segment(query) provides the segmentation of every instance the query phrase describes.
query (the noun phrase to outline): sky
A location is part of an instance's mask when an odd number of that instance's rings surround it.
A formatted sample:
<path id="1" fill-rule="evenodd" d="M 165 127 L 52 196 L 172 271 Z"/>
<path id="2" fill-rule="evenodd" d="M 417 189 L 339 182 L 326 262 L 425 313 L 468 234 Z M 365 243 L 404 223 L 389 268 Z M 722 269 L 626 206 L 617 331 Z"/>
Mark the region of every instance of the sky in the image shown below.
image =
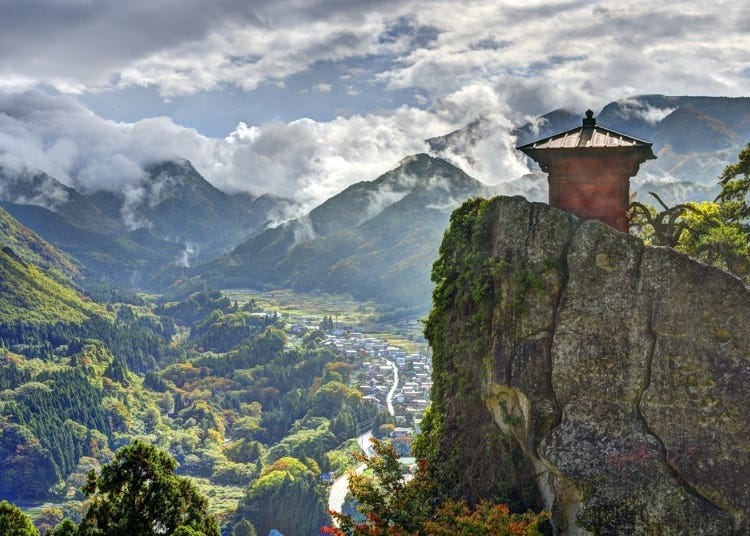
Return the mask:
<path id="1" fill-rule="evenodd" d="M 0 166 L 17 172 L 37 168 L 82 191 L 122 189 L 143 180 L 143 167 L 166 158 L 185 157 L 214 185 L 227 192 L 271 193 L 288 197 L 310 207 L 354 182 L 376 178 L 408 155 L 427 151 L 426 138 L 443 135 L 482 117 L 488 135 L 469 160 L 457 159 L 472 175 L 492 185 L 514 179 L 528 170 L 515 148 L 511 129 L 553 109 L 597 110 L 610 101 L 641 94 L 748 96 L 750 75 L 750 3 L 739 1 L 692 1 L 460 0 L 0 0 Z"/>

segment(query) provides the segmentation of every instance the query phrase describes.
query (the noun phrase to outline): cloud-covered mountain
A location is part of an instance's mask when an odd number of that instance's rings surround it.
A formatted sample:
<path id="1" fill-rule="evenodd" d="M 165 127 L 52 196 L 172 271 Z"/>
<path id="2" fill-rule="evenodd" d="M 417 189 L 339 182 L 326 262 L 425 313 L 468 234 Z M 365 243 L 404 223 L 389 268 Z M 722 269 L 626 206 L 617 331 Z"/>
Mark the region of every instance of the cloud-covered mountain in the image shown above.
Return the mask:
<path id="1" fill-rule="evenodd" d="M 51 99 L 38 113 L 32 111 L 39 100 L 32 94 L 13 103 L 14 116 L 0 117 L 0 130 L 11 127 L 23 133 L 14 153 L 10 137 L 0 139 L 0 202 L 16 219 L 80 261 L 85 273 L 129 285 L 168 284 L 185 274 L 197 273 L 218 286 L 286 285 L 305 290 L 316 289 L 345 292 L 394 304 L 426 303 L 430 286 L 427 275 L 451 209 L 471 195 L 523 195 L 532 200 L 546 201 L 546 177 L 540 172 L 529 173 L 525 159 L 512 146 L 580 125 L 581 113 L 558 109 L 514 129 L 491 114 L 467 123 L 467 127 L 424 140 L 412 136 L 419 128 L 412 126 L 410 147 L 429 147 L 432 154 L 407 157 L 392 171 L 372 173 L 372 169 L 387 168 L 382 158 L 404 147 L 371 130 L 365 118 L 343 119 L 347 136 L 356 138 L 360 152 L 336 156 L 334 144 L 324 158 L 306 142 L 316 133 L 315 122 L 239 129 L 234 136 L 212 146 L 221 157 L 229 146 L 235 170 L 246 169 L 248 184 L 262 171 L 271 169 L 266 184 L 302 168 L 306 178 L 298 179 L 299 199 L 313 199 L 340 183 L 344 185 L 309 211 L 273 194 L 256 197 L 249 188 L 218 186 L 207 180 L 188 160 L 177 158 L 154 160 L 159 154 L 148 129 L 133 133 Z M 607 104 L 596 119 L 604 126 L 653 141 L 658 160 L 646 162 L 632 184 L 640 194 L 655 190 L 667 203 L 714 198 L 717 190 L 716 177 L 750 137 L 750 99 L 645 95 Z M 84 152 L 52 128 L 67 120 L 86 125 L 99 134 L 90 140 L 95 150 Z M 39 159 L 62 176 L 32 169 L 19 157 L 45 148 Z M 372 182 L 353 182 L 350 177 L 358 169 L 361 177 L 381 176 Z M 365 165 L 348 164 L 356 154 L 365 155 Z M 42 116 L 49 125 L 42 131 L 36 122 Z M 381 145 L 373 149 L 368 141 L 376 137 Z M 185 268 L 209 262 L 193 273 Z M 318 132 L 325 143 L 333 132 Z M 287 142 L 297 138 L 297 153 Z M 381 157 L 376 167 L 371 166 L 375 154 Z M 294 182 L 282 179 L 287 190 Z M 488 187 L 468 176 L 480 177 Z M 168 151 L 180 145 L 172 140 Z M 186 132 L 175 129 L 178 139 Z M 234 252 L 213 260 L 235 247 Z"/>
<path id="2" fill-rule="evenodd" d="M 693 182 L 705 185 L 713 185 L 726 164 L 737 158 L 738 151 L 750 140 L 750 98 L 704 97 L 648 95 L 617 101 L 606 106 L 599 115 L 600 122 L 613 128 L 652 141 L 657 159 L 643 167 L 644 175 L 672 179 L 676 182 Z"/>
<path id="3" fill-rule="evenodd" d="M 37 233 L 57 248 L 70 254 L 81 262 L 83 273 L 90 277 L 98 278 L 103 277 L 124 285 L 136 284 L 144 271 L 148 272 L 149 268 L 170 262 L 179 255 L 181 248 L 160 240 L 147 232 L 131 232 L 121 222 L 107 214 L 88 198 L 43 172 L 24 171 L 20 174 L 3 167 L 0 171 L 0 206 L 26 227 Z"/>
<path id="4" fill-rule="evenodd" d="M 289 201 L 271 196 L 256 198 L 246 195 L 228 195 L 213 187 L 184 159 L 151 165 L 147 169 L 148 175 L 137 185 L 127 185 L 119 192 L 97 191 L 84 195 L 42 172 L 23 171 L 19 173 L 7 168 L 0 168 L 0 204 L 18 220 L 59 248 L 70 253 L 84 265 L 89 276 L 106 278 L 119 284 L 146 285 L 152 276 L 168 264 L 188 265 L 198 260 L 209 260 L 230 249 L 289 208 Z"/>
<path id="5" fill-rule="evenodd" d="M 650 95 L 644 95 L 620 100 L 607 104 L 597 116 L 598 123 L 608 128 L 652 142 L 657 159 L 642 165 L 638 176 L 632 180 L 632 188 L 641 198 L 648 199 L 646 192 L 655 190 L 670 204 L 692 200 L 713 199 L 718 192 L 717 178 L 727 164 L 735 160 L 739 151 L 750 139 L 750 98 L 705 97 Z M 483 126 L 483 120 L 478 120 L 457 131 L 444 136 L 427 140 L 434 154 L 444 157 L 454 162 L 471 161 L 479 146 L 487 142 L 487 135 L 493 131 Z M 554 110 L 512 131 L 518 146 L 580 125 L 583 111 Z M 502 193 L 518 193 L 519 181 L 507 181 L 497 185 Z M 537 186 L 532 196 L 541 193 L 538 183 L 532 181 L 529 186 Z M 537 166 L 527 161 L 532 170 Z"/>
<path id="6" fill-rule="evenodd" d="M 317 290 L 348 293 L 360 299 L 373 299 L 384 305 L 422 311 L 428 307 L 431 287 L 429 275 L 438 246 L 452 210 L 469 197 L 493 195 L 495 191 L 444 160 L 421 154 L 403 159 L 397 167 L 372 181 L 356 183 L 317 207 L 304 216 L 258 234 L 236 248 L 233 252 L 197 269 L 202 278 L 222 287 L 284 285 L 306 291 Z"/>
<path id="7" fill-rule="evenodd" d="M 110 217 L 120 220 L 129 230 L 146 229 L 167 242 L 184 245 L 184 250 L 180 262 L 186 266 L 193 262 L 212 258 L 243 241 L 264 224 L 270 213 L 279 208 L 283 201 L 279 199 L 279 205 L 275 205 L 273 198 L 263 198 L 258 204 L 263 210 L 255 210 L 255 198 L 248 196 L 233 197 L 222 192 L 205 180 L 186 159 L 159 162 L 146 168 L 147 176 L 136 186 L 129 187 L 119 192 L 99 191 L 89 196 L 92 202 Z"/>

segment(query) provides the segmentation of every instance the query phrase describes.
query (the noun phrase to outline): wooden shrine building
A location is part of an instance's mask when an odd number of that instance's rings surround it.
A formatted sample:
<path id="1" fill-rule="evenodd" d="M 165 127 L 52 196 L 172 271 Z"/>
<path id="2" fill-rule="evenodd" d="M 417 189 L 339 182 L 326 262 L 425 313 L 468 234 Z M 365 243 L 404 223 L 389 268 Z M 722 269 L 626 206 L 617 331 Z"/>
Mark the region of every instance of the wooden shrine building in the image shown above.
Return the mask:
<path id="1" fill-rule="evenodd" d="M 596 219 L 624 232 L 628 232 L 629 179 L 637 174 L 640 166 L 644 161 L 656 158 L 651 149 L 651 143 L 598 126 L 591 110 L 587 110 L 581 126 L 516 148 L 538 163 L 543 171 L 548 173 L 549 191 L 549 204 L 571 212 L 582 219 Z"/>

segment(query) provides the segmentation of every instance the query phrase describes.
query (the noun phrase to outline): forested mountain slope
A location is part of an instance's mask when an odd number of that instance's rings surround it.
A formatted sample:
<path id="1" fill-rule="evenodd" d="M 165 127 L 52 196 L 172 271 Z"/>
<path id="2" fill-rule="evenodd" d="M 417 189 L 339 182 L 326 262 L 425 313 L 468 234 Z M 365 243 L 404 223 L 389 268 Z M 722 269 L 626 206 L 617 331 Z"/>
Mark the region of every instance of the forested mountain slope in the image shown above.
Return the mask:
<path id="1" fill-rule="evenodd" d="M 63 281 L 72 282 L 80 278 L 80 265 L 70 256 L 54 247 L 28 228 L 22 225 L 3 209 L 0 206 L 0 247 L 8 247 L 20 259 L 26 262 L 34 264 L 45 270 L 54 277 Z"/>
<path id="2" fill-rule="evenodd" d="M 114 292 L 110 297 L 128 298 L 126 303 L 112 299 L 104 305 L 49 277 L 43 269 L 23 259 L 6 245 L 0 254 L 0 498 L 26 505 L 55 500 L 66 515 L 79 522 L 83 507 L 81 491 L 88 471 L 110 461 L 115 450 L 137 438 L 157 445 L 178 460 L 180 474 L 194 477 L 203 489 L 227 498 L 213 508 L 228 526 L 247 518 L 261 531 L 279 528 L 290 534 L 309 534 L 327 524 L 325 486 L 317 480 L 322 471 L 343 470 L 350 458 L 339 447 L 357 434 L 357 422 L 386 422 L 388 418 L 351 386 L 353 364 L 317 343 L 326 335 L 319 330 L 290 347 L 284 323 L 276 312 L 258 310 L 252 302 L 241 306 L 216 291 L 198 292 L 180 300 L 155 302 L 140 296 Z M 24 250 L 24 231 L 16 229 L 18 250 Z"/>
<path id="3" fill-rule="evenodd" d="M 357 183 L 315 208 L 306 216 L 260 233 L 235 248 L 231 253 L 197 269 L 195 273 L 213 284 L 224 287 L 279 285 L 307 291 L 315 289 L 338 293 L 348 293 L 360 299 L 372 299 L 389 308 L 403 308 L 411 313 L 428 310 L 430 288 L 429 271 L 451 210 L 468 197 L 490 194 L 491 189 L 444 160 L 421 154 L 405 159 L 395 168 L 373 181 Z"/>

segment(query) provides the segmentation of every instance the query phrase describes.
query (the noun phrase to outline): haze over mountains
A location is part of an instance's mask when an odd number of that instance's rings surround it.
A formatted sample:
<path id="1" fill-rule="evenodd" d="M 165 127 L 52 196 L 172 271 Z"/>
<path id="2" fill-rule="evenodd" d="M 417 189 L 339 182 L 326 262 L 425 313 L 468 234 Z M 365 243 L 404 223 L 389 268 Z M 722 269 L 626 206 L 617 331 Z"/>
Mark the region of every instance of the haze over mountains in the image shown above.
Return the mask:
<path id="1" fill-rule="evenodd" d="M 208 281 L 222 287 L 275 285 L 292 287 L 304 291 L 344 292 L 361 299 L 373 299 L 382 304 L 402 308 L 424 308 L 430 297 L 429 273 L 451 211 L 470 196 L 491 196 L 496 190 L 476 180 L 446 161 L 423 154 L 404 158 L 397 167 L 373 181 L 354 184 L 302 217 L 259 233 L 234 249 L 231 253 L 198 268 L 197 272 Z"/>
<path id="2" fill-rule="evenodd" d="M 125 183 L 118 189 L 79 192 L 43 172 L 0 166 L 0 201 L 8 214 L 71 257 L 69 262 L 89 278 L 106 280 L 122 285 L 162 289 L 181 278 L 198 276 L 210 284 L 222 287 L 283 287 L 348 293 L 359 298 L 376 300 L 387 308 L 405 311 L 425 310 L 429 302 L 429 271 L 451 211 L 470 196 L 523 195 L 532 200 L 547 200 L 545 175 L 534 171 L 513 181 L 488 186 L 463 172 L 480 170 L 491 155 L 498 131 L 490 120 L 478 120 L 455 132 L 426 140 L 431 154 L 408 155 L 390 171 L 377 178 L 366 177 L 311 210 L 302 213 L 293 201 L 270 194 L 258 197 L 222 192 L 210 184 L 187 160 L 177 159 L 147 165 L 140 183 Z M 691 199 L 712 199 L 717 191 L 716 178 L 750 138 L 750 99 L 648 95 L 611 102 L 596 117 L 601 125 L 653 142 L 658 159 L 644 165 L 632 188 L 641 194 L 655 190 L 670 204 Z M 583 113 L 557 110 L 511 132 L 519 144 L 579 125 Z"/>

